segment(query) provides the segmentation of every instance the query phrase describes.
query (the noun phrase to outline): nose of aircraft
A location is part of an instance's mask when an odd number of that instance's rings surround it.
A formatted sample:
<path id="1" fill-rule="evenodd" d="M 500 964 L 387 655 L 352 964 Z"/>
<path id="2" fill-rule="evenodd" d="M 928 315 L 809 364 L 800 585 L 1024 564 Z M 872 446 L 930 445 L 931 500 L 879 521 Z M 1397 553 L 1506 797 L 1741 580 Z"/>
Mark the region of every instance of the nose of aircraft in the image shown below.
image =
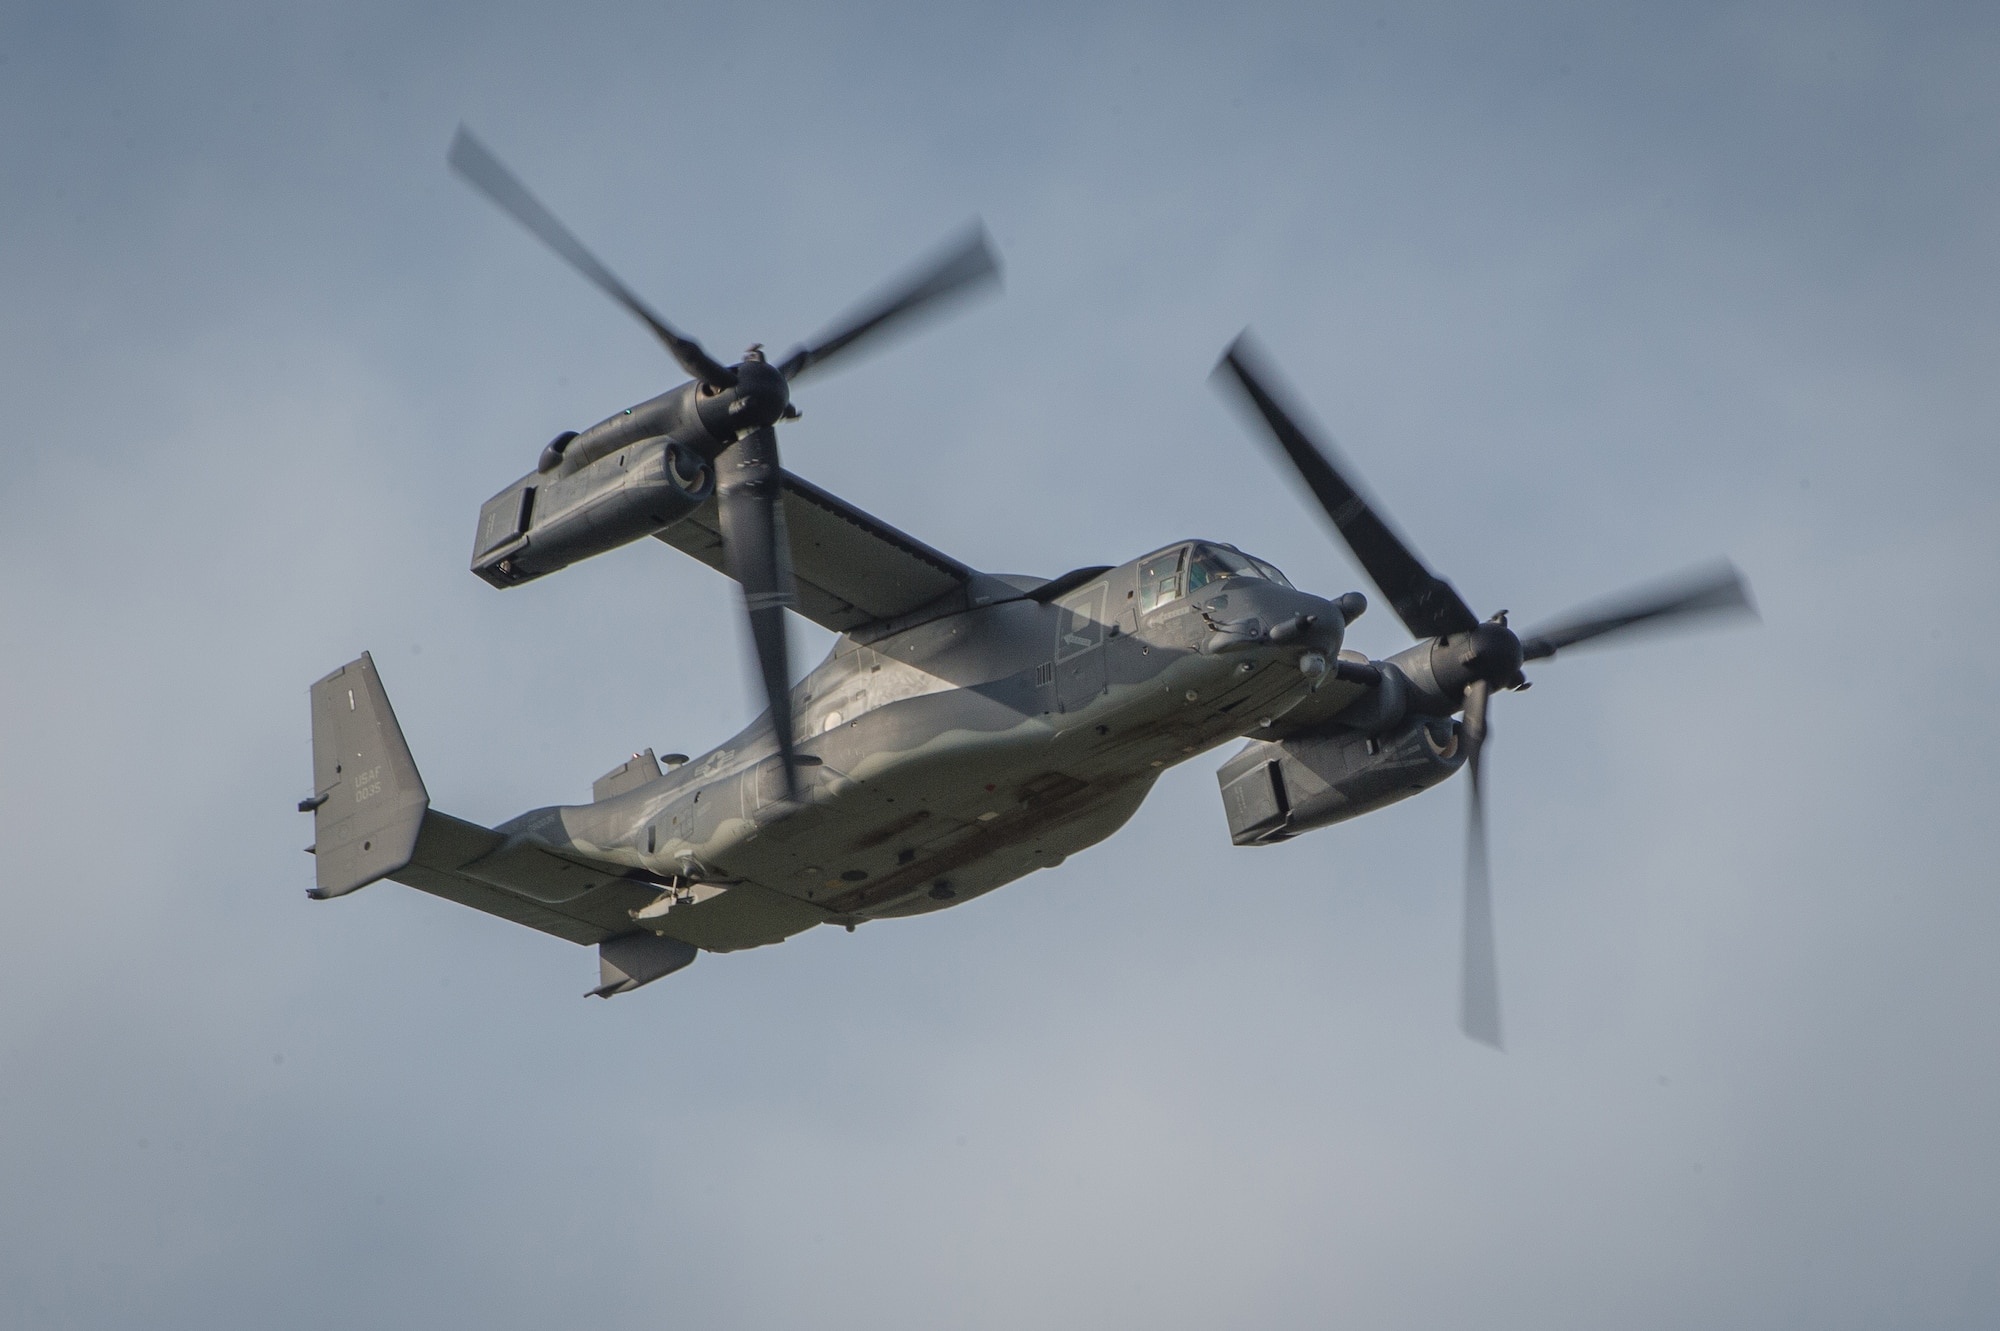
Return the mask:
<path id="1" fill-rule="evenodd" d="M 1342 644 L 1345 626 L 1365 604 L 1355 595 L 1330 600 L 1261 579 L 1230 579 L 1200 603 L 1208 634 L 1202 645 L 1203 654 L 1216 655 L 1260 649 L 1297 659 L 1314 654 L 1330 661 Z"/>

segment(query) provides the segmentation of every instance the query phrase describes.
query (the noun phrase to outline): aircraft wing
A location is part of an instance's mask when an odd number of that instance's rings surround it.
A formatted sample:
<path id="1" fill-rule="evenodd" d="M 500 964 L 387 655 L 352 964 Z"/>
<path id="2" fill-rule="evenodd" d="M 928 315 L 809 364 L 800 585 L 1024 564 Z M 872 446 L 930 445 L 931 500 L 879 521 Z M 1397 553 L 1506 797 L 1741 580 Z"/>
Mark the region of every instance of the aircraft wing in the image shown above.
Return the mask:
<path id="1" fill-rule="evenodd" d="M 966 589 L 978 575 L 974 570 L 789 472 L 783 472 L 782 513 L 790 547 L 798 613 L 830 630 L 843 633 L 880 621 L 898 618 Z M 655 534 L 658 539 L 691 555 L 720 572 L 725 572 L 718 501 L 712 498 L 689 517 Z"/>

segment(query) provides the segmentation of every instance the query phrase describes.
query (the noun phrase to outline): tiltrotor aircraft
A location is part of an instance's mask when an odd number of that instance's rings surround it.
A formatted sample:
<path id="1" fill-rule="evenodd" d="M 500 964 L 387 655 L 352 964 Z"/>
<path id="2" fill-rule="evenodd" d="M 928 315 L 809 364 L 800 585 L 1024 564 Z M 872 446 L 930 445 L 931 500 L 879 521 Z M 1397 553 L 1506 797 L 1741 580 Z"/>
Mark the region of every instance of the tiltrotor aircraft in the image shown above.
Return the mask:
<path id="1" fill-rule="evenodd" d="M 1726 566 L 1515 633 L 1503 612 L 1483 619 L 1418 558 L 1281 399 L 1262 357 L 1240 338 L 1217 368 L 1276 443 L 1416 643 L 1381 661 L 1343 650 L 1343 632 L 1368 604 L 1358 591 L 1329 599 L 1298 589 L 1272 565 L 1220 541 L 1181 540 L 1121 564 L 1080 568 L 1051 579 L 981 573 L 780 468 L 775 427 L 793 415 L 790 387 L 887 328 L 995 280 L 998 269 L 979 230 L 811 343 L 773 364 L 757 348 L 726 366 L 648 309 L 463 129 L 449 157 L 461 174 L 655 332 L 692 381 L 546 446 L 535 469 L 486 502 L 479 516 L 472 571 L 503 589 L 648 535 L 691 555 L 740 583 L 769 710 L 728 742 L 696 759 L 642 752 L 596 781 L 591 803 L 537 809 L 490 830 L 433 810 L 372 661 L 366 654 L 311 687 L 316 868 L 315 898 L 336 898 L 385 877 L 599 950 L 599 997 L 628 992 L 689 964 L 697 955 L 773 944 L 809 928 L 920 914 L 963 903 L 1105 839 L 1131 817 L 1164 770 L 1233 739 L 1248 740 L 1217 773 L 1234 843 L 1266 845 L 1379 808 L 1470 771 L 1461 1022 L 1470 1036 L 1498 1046 L 1500 1022 L 1479 771 L 1492 695 L 1528 686 L 1521 667 L 1592 639 L 1693 614 L 1749 609 L 1743 582 Z M 790 609 L 840 635 L 829 657 L 791 684 L 783 617 Z"/>

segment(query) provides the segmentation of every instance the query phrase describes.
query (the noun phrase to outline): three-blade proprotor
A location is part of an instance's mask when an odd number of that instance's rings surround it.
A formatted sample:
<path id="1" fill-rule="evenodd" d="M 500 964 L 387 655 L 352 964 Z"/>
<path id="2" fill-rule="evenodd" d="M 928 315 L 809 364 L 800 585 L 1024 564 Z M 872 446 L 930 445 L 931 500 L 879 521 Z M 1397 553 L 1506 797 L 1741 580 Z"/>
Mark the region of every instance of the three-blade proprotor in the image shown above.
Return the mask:
<path id="1" fill-rule="evenodd" d="M 1488 731 L 1487 714 L 1491 685 L 1480 679 L 1467 687 L 1462 732 L 1469 781 L 1465 879 L 1462 922 L 1461 1027 L 1467 1036 L 1497 1049 L 1501 1047 L 1498 977 L 1481 767 L 1483 747 Z"/>
<path id="2" fill-rule="evenodd" d="M 723 365 L 653 311 L 601 263 L 500 161 L 461 125 L 447 155 L 453 168 L 607 295 L 651 328 L 686 372 L 701 385 L 703 439 L 695 445 L 718 466 L 718 502 L 727 571 L 742 587 L 760 679 L 766 696 L 789 798 L 797 797 L 785 612 L 795 601 L 781 502 L 781 472 L 774 423 L 797 416 L 789 397 L 789 380 L 924 312 L 933 312 L 997 278 L 999 268 L 983 226 L 976 223 L 961 237 L 775 367 L 754 346 L 736 366 Z"/>
<path id="3" fill-rule="evenodd" d="M 787 380 L 795 380 L 872 336 L 881 334 L 921 312 L 940 313 L 952 299 L 965 297 L 999 280 L 1000 268 L 983 224 L 975 222 L 957 239 L 870 298 L 810 342 L 793 350 L 778 367 Z"/>
<path id="4" fill-rule="evenodd" d="M 1563 649 L 1617 633 L 1693 616 L 1737 613 L 1756 614 L 1745 583 L 1734 566 L 1726 563 L 1682 574 L 1666 582 L 1582 607 L 1522 637 L 1523 658 L 1527 660 L 1547 659 Z"/>
<path id="5" fill-rule="evenodd" d="M 1241 391 L 1406 627 L 1425 640 L 1382 663 L 1384 678 L 1393 666 L 1416 696 L 1407 709 L 1432 716 L 1463 711 L 1459 730 L 1469 779 L 1461 986 L 1461 1026 L 1469 1037 L 1499 1049 L 1501 1032 L 1496 950 L 1484 801 L 1483 758 L 1491 699 L 1497 691 L 1527 687 L 1520 666 L 1590 640 L 1706 614 L 1753 611 L 1741 575 L 1725 563 L 1574 611 L 1523 637 L 1511 631 L 1504 611 L 1480 622 L 1450 585 L 1427 568 L 1335 463 L 1331 452 L 1312 438 L 1280 396 L 1275 375 L 1245 333 L 1231 345 L 1215 373 Z"/>
<path id="6" fill-rule="evenodd" d="M 1329 451 L 1312 439 L 1275 394 L 1276 377 L 1246 332 L 1235 340 L 1216 369 L 1218 376 L 1235 381 L 1360 563 L 1405 626 L 1416 636 L 1435 637 L 1472 631 L 1479 620 L 1449 584 L 1434 574 L 1373 508 L 1333 462 Z"/>
<path id="7" fill-rule="evenodd" d="M 784 612 L 795 603 L 781 503 L 781 481 L 775 432 L 768 427 L 749 432 L 722 456 L 718 490 L 721 527 L 728 572 L 742 587 L 757 662 L 784 774 L 787 797 L 796 799 L 788 642 Z"/>
<path id="8" fill-rule="evenodd" d="M 650 309 L 596 258 L 491 152 L 461 125 L 447 154 L 450 165 L 475 187 L 557 253 L 588 280 L 648 326 L 690 376 L 711 387 L 724 388 L 735 385 L 736 374 L 707 354 L 695 341 L 678 332 Z"/>

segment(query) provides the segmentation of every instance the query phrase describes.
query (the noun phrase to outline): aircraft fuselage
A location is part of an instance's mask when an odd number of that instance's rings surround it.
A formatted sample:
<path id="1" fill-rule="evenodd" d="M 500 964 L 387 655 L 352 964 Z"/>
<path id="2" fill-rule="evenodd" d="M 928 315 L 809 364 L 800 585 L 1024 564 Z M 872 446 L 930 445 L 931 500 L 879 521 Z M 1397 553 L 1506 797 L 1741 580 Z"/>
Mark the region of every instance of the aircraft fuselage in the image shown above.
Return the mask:
<path id="1" fill-rule="evenodd" d="M 647 924 L 707 950 L 771 943 L 811 926 L 933 911 L 975 897 L 1106 838 L 1132 816 L 1163 769 L 1265 725 L 1319 691 L 1353 692 L 1325 672 L 1340 646 L 1345 621 L 1335 604 L 1260 576 L 1231 577 L 1163 598 L 1140 577 L 1163 558 L 1157 554 L 1106 571 L 1047 603 L 1023 595 L 865 641 L 847 636 L 793 691 L 800 791 L 788 800 L 773 734 L 764 717 L 726 743 L 638 789 L 594 804 L 537 810 L 499 829 L 682 884 L 687 899 Z"/>

